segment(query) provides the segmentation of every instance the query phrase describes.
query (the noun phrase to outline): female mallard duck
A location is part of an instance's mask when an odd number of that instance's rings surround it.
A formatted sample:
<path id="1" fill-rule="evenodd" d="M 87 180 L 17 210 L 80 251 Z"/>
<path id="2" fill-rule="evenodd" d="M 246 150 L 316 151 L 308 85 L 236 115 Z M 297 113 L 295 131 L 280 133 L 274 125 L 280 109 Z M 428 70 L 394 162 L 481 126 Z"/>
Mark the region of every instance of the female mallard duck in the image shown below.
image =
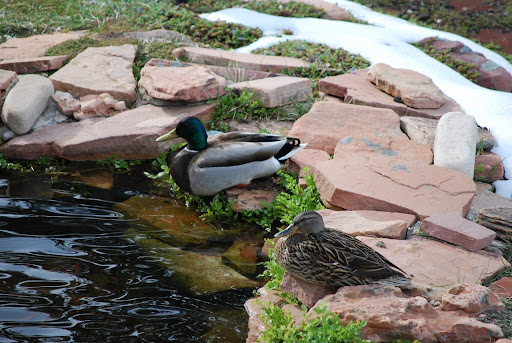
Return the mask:
<path id="1" fill-rule="evenodd" d="M 276 135 L 238 132 L 222 133 L 208 138 L 204 127 L 200 120 L 194 117 L 187 117 L 180 121 L 175 129 L 157 139 L 157 141 L 163 141 L 174 138 L 181 137 L 187 141 L 188 145 L 173 158 L 170 165 L 170 172 L 175 182 L 181 189 L 194 194 L 204 196 L 210 196 L 230 187 L 249 184 L 253 179 L 271 176 L 281 168 L 281 164 L 297 152 L 304 148 L 308 144 L 301 144 L 299 139 Z"/>
<path id="2" fill-rule="evenodd" d="M 345 233 L 327 228 L 325 228 L 322 217 L 316 211 L 305 211 L 296 216 L 289 227 L 274 236 L 280 238 L 275 247 L 275 257 L 277 261 L 287 272 L 300 279 L 313 283 L 326 286 L 337 287 L 378 283 L 397 286 L 404 286 L 410 283 L 410 278 L 406 277 L 403 271 L 383 256 L 359 240 Z"/>

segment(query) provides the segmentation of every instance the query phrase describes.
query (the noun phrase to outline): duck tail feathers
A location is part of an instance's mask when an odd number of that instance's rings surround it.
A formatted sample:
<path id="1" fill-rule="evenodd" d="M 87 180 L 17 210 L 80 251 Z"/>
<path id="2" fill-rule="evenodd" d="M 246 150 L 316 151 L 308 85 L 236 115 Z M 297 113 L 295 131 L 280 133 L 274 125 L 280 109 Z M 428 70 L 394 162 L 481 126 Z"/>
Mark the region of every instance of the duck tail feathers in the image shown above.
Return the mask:
<path id="1" fill-rule="evenodd" d="M 307 143 L 301 143 L 300 139 L 291 137 L 287 137 L 287 142 L 274 157 L 280 161 L 282 163 L 307 146 Z"/>
<path id="2" fill-rule="evenodd" d="M 373 283 L 387 286 L 404 287 L 410 285 L 411 281 L 411 278 L 404 276 L 394 276 L 378 280 Z"/>

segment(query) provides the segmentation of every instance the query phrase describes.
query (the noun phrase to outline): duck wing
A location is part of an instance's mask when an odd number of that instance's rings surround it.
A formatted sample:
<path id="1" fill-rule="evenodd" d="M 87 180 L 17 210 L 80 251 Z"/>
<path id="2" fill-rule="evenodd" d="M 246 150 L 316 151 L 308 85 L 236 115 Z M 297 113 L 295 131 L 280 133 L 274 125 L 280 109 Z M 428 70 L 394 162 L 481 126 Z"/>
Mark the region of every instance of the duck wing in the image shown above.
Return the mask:
<path id="1" fill-rule="evenodd" d="M 220 142 L 224 142 L 228 141 L 233 142 L 270 142 L 286 140 L 286 137 L 282 135 L 278 135 L 266 134 L 247 132 L 230 132 L 226 133 L 216 134 L 208 138 L 208 143 L 211 144 L 217 141 Z"/>
<path id="2" fill-rule="evenodd" d="M 356 238 L 342 232 L 328 229 L 314 236 L 324 249 L 324 254 L 327 260 L 335 260 L 342 261 L 352 272 L 356 276 L 366 278 L 393 276 L 398 275 L 402 276 L 405 272 L 379 253 Z"/>
<path id="3" fill-rule="evenodd" d="M 252 162 L 264 161 L 275 156 L 288 141 L 285 140 L 254 142 L 245 141 L 219 140 L 209 143 L 208 148 L 199 153 L 195 162 L 198 168 L 202 168 L 221 167 L 236 166 Z"/>

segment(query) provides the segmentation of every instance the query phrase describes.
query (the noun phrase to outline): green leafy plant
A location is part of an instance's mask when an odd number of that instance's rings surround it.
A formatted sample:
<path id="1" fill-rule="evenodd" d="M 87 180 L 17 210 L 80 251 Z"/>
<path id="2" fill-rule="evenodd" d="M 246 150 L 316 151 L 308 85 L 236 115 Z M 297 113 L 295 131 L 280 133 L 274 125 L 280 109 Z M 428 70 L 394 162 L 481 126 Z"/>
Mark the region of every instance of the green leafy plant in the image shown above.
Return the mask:
<path id="1" fill-rule="evenodd" d="M 3 169 L 11 170 L 16 171 L 23 171 L 24 169 L 23 165 L 19 163 L 10 162 L 5 158 L 4 158 L 3 154 L 0 153 L 0 168 Z"/>
<path id="2" fill-rule="evenodd" d="M 126 160 L 116 159 L 116 155 L 110 155 L 107 160 L 100 160 L 96 161 L 96 164 L 100 166 L 107 167 L 108 167 L 118 172 L 126 172 L 131 171 L 132 167 L 135 166 L 142 164 L 142 161 L 138 160 Z"/>
<path id="3" fill-rule="evenodd" d="M 301 325 L 296 325 L 293 321 L 293 316 L 288 312 L 272 304 L 262 307 L 263 313 L 260 318 L 267 328 L 261 334 L 259 341 L 268 342 L 315 342 L 336 343 L 345 342 L 349 343 L 368 342 L 360 337 L 361 330 L 366 324 L 366 322 L 350 322 L 345 326 L 340 323 L 339 315 L 335 314 L 330 311 L 329 307 L 323 303 L 314 309 L 315 315 L 313 316 L 306 314 L 306 308 L 303 306 L 303 319 Z"/>
<path id="4" fill-rule="evenodd" d="M 274 240 L 268 239 L 264 240 L 272 247 L 269 250 L 268 257 L 269 255 L 269 260 L 263 262 L 265 269 L 259 276 L 268 280 L 265 286 L 267 289 L 271 289 L 278 290 L 283 278 L 284 272 L 284 268 L 280 266 L 277 262 L 275 258 L 274 249 Z"/>

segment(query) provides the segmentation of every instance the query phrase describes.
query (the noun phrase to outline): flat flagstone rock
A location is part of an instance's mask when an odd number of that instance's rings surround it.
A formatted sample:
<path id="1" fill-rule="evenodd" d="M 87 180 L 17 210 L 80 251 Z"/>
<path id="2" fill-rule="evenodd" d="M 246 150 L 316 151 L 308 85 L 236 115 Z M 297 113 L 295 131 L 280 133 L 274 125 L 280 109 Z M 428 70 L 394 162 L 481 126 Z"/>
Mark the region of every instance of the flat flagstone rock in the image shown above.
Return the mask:
<path id="1" fill-rule="evenodd" d="M 258 70 L 268 72 L 280 73 L 285 69 L 293 69 L 299 67 L 309 67 L 309 63 L 297 58 L 275 56 L 252 54 L 247 54 L 230 51 L 192 47 L 184 47 L 173 50 L 173 54 L 177 59 L 182 58 L 190 60 L 195 63 L 216 65 L 223 67 L 235 67 L 254 70 Z"/>
<path id="2" fill-rule="evenodd" d="M 476 182 L 476 192 L 469 211 L 468 212 L 466 218 L 472 221 L 477 221 L 479 216 L 479 211 L 488 208 L 501 208 L 508 208 L 512 213 L 512 200 L 501 196 L 491 191 L 493 186 L 487 183 Z M 484 224 L 483 225 L 480 221 L 479 224 L 489 227 Z M 498 235 L 501 235 L 498 230 Z"/>
<path id="3" fill-rule="evenodd" d="M 208 69 L 198 65 L 185 66 L 178 63 L 175 65 L 164 65 L 160 66 L 146 65 L 141 71 L 141 77 L 138 84 L 140 89 L 151 98 L 155 98 L 161 100 L 176 102 L 199 102 L 209 100 L 220 96 L 225 93 L 225 88 L 228 84 L 224 78 L 217 75 Z"/>
<path id="4" fill-rule="evenodd" d="M 90 94 L 97 94 L 108 93 L 118 100 L 124 101 L 128 107 L 134 103 L 137 97 L 136 90 L 136 84 L 132 69 L 136 51 L 136 47 L 132 45 L 127 44 L 122 46 L 94 47 L 90 47 L 78 55 L 65 66 L 50 76 L 56 90 L 70 93 L 76 98 Z"/>
<path id="5" fill-rule="evenodd" d="M 380 89 L 394 97 L 398 97 L 407 105 L 414 108 L 439 108 L 445 101 L 445 97 L 443 93 L 433 82 L 429 77 L 413 70 L 393 68 L 386 64 L 382 63 L 377 63 L 371 67 L 368 73 L 368 78 Z"/>
<path id="6" fill-rule="evenodd" d="M 264 107 L 268 108 L 272 108 L 289 104 L 305 101 L 312 98 L 311 80 L 305 78 L 301 78 L 285 76 L 278 76 L 276 77 L 266 78 L 232 84 L 230 87 L 239 93 L 241 93 L 245 90 L 252 92 L 256 98 L 261 100 Z"/>
<path id="7" fill-rule="evenodd" d="M 208 255 L 185 250 L 168 244 L 138 231 L 138 230 L 131 228 L 127 230 L 126 235 L 134 241 L 150 256 L 154 256 L 162 264 L 167 267 L 172 271 L 173 277 L 177 282 L 179 287 L 184 287 L 194 294 L 207 294 L 241 288 L 256 287 L 261 285 L 261 282 L 255 281 L 244 276 L 228 266 L 222 263 L 222 256 Z"/>
<path id="8" fill-rule="evenodd" d="M 161 143 L 155 142 L 156 138 L 174 128 L 181 119 L 187 116 L 195 116 L 203 120 L 208 119 L 213 110 L 214 104 L 197 106 L 158 107 L 151 105 L 145 105 L 132 110 L 126 111 L 105 119 L 90 118 L 76 123 L 62 124 L 26 135 L 14 138 L 0 147 L 0 151 L 8 158 L 36 159 L 40 156 L 58 156 L 70 160 L 90 160 L 107 159 L 113 155 L 120 159 L 153 159 L 163 152 L 168 150 L 171 144 L 177 143 L 175 140 Z"/>
<path id="9" fill-rule="evenodd" d="M 460 106 L 452 99 L 446 96 L 443 105 L 436 109 L 418 109 L 410 107 L 403 103 L 395 101 L 394 97 L 380 90 L 367 79 L 368 69 L 362 70 L 355 70 L 354 73 L 348 73 L 341 75 L 325 78 L 319 81 L 319 90 L 324 93 L 343 98 L 345 103 L 363 105 L 381 108 L 387 108 L 391 109 L 401 116 L 421 117 L 439 119 L 444 113 L 461 111 Z"/>
<path id="10" fill-rule="evenodd" d="M 336 159 L 316 164 L 315 181 L 319 192 L 329 203 L 342 208 L 352 210 L 372 210 L 407 213 L 424 218 L 435 214 L 454 213 L 465 217 L 475 193 L 475 185 L 472 179 L 460 172 L 415 161 L 400 160 L 384 156 L 374 155 L 367 158 L 363 157 L 346 160 Z"/>
<path id="11" fill-rule="evenodd" d="M 47 49 L 53 46 L 69 40 L 75 40 L 87 35 L 87 31 L 71 31 L 69 32 L 60 32 L 49 34 L 36 35 L 25 38 L 13 38 L 8 40 L 0 45 L 0 60 L 8 60 L 32 57 L 42 57 L 46 53 Z"/>
<path id="12" fill-rule="evenodd" d="M 495 232 L 473 222 L 454 214 L 441 214 L 428 217 L 422 221 L 421 230 L 423 232 L 441 240 L 464 247 L 470 251 L 477 251 L 485 248 L 490 245 L 496 236 Z"/>
<path id="13" fill-rule="evenodd" d="M 437 241 L 416 236 L 406 240 L 400 240 L 362 236 L 358 236 L 360 240 L 377 251 L 413 277 L 415 283 L 428 285 L 434 288 L 446 288 L 460 283 L 469 284 L 475 284 L 484 282 L 500 272 L 509 268 L 510 264 L 500 256 L 490 252 L 485 251 L 471 252 L 463 248 Z M 379 241 L 383 242 L 385 247 L 380 247 L 375 244 Z"/>
<path id="14" fill-rule="evenodd" d="M 374 211 L 344 211 L 322 210 L 318 212 L 322 215 L 326 227 L 344 232 L 353 236 L 371 236 L 398 239 L 405 239 L 408 227 L 415 221 L 415 216 L 410 214 L 386 212 Z"/>
<path id="15" fill-rule="evenodd" d="M 431 147 L 406 138 L 394 135 L 374 134 L 368 132 L 367 136 L 356 133 L 343 138 L 337 143 L 334 153 L 334 159 L 347 159 L 362 156 L 368 156 L 375 154 L 407 160 L 413 160 L 428 164 L 432 164 L 433 160 L 433 155 Z"/>
<path id="16" fill-rule="evenodd" d="M 67 54 L 62 56 L 51 56 L 41 57 L 23 58 L 12 60 L 4 60 L 0 61 L 0 69 L 7 70 L 15 71 L 19 74 L 27 74 L 55 70 L 61 68 L 68 58 Z"/>
<path id="17" fill-rule="evenodd" d="M 324 101 L 320 101 L 315 103 L 309 112 L 297 120 L 294 124 L 288 135 L 292 137 L 296 137 L 308 143 L 307 149 L 314 149 L 326 151 L 330 155 L 334 153 L 335 148 L 339 140 L 356 133 L 369 135 L 380 134 L 393 135 L 407 139 L 406 135 L 400 131 L 400 127 L 399 116 L 391 110 Z"/>
<path id="18" fill-rule="evenodd" d="M 291 171 L 299 174 L 299 177 L 304 177 L 304 168 L 308 167 L 308 174 L 314 174 L 315 170 L 315 165 L 320 162 L 327 161 L 331 158 L 328 153 L 322 150 L 312 149 L 303 149 L 294 155 L 290 158 L 289 167 Z"/>
<path id="19" fill-rule="evenodd" d="M 36 121 L 48 105 L 50 97 L 54 92 L 54 88 L 52 83 L 48 78 L 38 75 L 27 75 L 18 82 L 7 95 L 2 108 L 1 116 L 2 122 L 18 135 L 22 135 L 28 132 L 33 126 Z"/>
<path id="20" fill-rule="evenodd" d="M 260 79 L 268 77 L 282 76 L 282 74 L 273 73 L 257 70 L 251 70 L 233 66 L 227 67 L 223 67 L 212 65 L 201 64 L 180 62 L 153 58 L 145 64 L 148 66 L 161 66 L 159 67 L 169 66 L 177 64 L 184 66 L 200 66 L 206 68 L 217 75 L 222 77 L 227 80 L 229 84 L 240 82 Z"/>
<path id="21" fill-rule="evenodd" d="M 502 278 L 492 283 L 489 287 L 492 290 L 501 297 L 506 298 L 512 298 L 512 277 L 502 277 Z"/>
<path id="22" fill-rule="evenodd" d="M 510 240 L 512 233 L 512 207 L 488 207 L 480 210 L 478 216 L 478 223 L 496 232 L 499 237 L 506 240 Z"/>
<path id="23" fill-rule="evenodd" d="M 434 164 L 443 167 L 459 171 L 473 178 L 475 166 L 475 155 L 477 135 L 477 127 L 475 118 L 462 112 L 451 112 L 446 114 L 440 119 L 436 128 L 436 133 L 434 145 Z"/>

